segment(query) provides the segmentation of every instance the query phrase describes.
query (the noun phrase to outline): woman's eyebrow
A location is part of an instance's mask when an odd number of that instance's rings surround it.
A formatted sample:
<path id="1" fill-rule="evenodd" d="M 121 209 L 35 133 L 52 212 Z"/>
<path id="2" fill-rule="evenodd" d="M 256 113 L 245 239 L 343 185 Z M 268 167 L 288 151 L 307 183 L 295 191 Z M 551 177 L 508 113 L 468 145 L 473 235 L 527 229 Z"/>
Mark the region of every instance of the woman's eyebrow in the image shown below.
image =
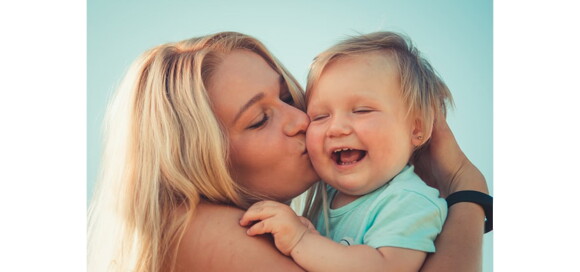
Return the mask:
<path id="1" fill-rule="evenodd" d="M 239 118 L 244 111 L 245 111 L 254 104 L 260 100 L 264 98 L 265 94 L 262 92 L 257 94 L 253 97 L 247 102 L 243 105 L 236 115 L 233 122 L 235 123 Z"/>

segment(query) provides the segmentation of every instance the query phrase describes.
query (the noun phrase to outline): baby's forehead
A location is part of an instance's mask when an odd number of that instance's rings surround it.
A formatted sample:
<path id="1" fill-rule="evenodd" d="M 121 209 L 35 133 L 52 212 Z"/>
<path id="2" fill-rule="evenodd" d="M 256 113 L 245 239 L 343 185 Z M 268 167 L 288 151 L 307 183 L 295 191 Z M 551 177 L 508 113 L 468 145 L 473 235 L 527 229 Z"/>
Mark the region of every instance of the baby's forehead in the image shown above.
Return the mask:
<path id="1" fill-rule="evenodd" d="M 346 55 L 344 55 L 348 57 L 359 58 L 367 58 L 380 60 L 392 62 L 392 61 L 396 61 L 396 51 L 393 49 L 377 49 L 375 50 L 364 51 L 362 52 L 358 52 Z"/>
<path id="2" fill-rule="evenodd" d="M 369 53 L 344 55 L 341 59 L 337 59 L 336 62 L 330 64 L 322 73 L 316 85 L 310 91 L 315 93 L 320 90 L 332 93 L 342 91 L 345 93 L 349 93 L 351 97 L 356 97 L 358 92 L 365 90 L 381 92 L 386 89 L 401 92 L 399 68 L 390 55 L 383 52 L 367 52 Z"/>
<path id="3" fill-rule="evenodd" d="M 378 69 L 394 69 L 399 70 L 399 59 L 393 50 L 388 50 L 376 50 L 363 52 L 359 52 L 350 54 L 345 54 L 338 56 L 329 63 L 329 65 L 337 66 L 354 62 L 359 63 L 363 63 L 373 68 Z"/>

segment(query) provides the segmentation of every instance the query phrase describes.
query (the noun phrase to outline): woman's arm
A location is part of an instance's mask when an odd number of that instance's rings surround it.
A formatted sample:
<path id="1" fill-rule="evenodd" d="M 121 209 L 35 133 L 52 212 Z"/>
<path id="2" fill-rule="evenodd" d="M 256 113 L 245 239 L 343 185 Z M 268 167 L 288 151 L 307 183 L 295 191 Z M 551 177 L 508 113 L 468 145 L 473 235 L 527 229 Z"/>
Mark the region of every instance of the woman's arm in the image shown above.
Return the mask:
<path id="1" fill-rule="evenodd" d="M 437 252 L 428 256 L 421 271 L 480 271 L 482 266 L 482 242 L 484 230 L 484 210 L 478 205 L 473 203 L 461 202 L 450 207 L 446 221 L 442 231 L 435 241 Z M 465 190 L 473 190 L 488 193 L 487 185 L 485 179 L 481 173 L 469 160 L 461 150 L 443 116 L 439 115 L 435 122 L 430 145 L 424 152 L 417 157 L 414 163 L 417 174 L 430 185 L 439 189 L 443 198 L 455 192 Z"/>
<path id="2" fill-rule="evenodd" d="M 276 249 L 272 240 L 266 236 L 249 237 L 246 233 L 246 228 L 241 227 L 238 223 L 244 212 L 243 210 L 231 207 L 202 202 L 196 208 L 195 217 L 189 222 L 184 236 L 179 247 L 176 266 L 176 271 L 304 271 L 291 259 L 283 255 Z"/>

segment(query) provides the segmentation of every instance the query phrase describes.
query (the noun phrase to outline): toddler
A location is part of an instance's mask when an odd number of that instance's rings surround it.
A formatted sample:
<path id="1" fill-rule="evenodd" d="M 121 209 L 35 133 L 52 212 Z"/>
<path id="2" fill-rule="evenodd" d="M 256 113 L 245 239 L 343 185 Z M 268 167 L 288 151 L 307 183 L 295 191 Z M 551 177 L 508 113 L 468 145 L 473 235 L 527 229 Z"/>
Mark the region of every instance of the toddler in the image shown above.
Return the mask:
<path id="1" fill-rule="evenodd" d="M 311 120 L 306 137 L 307 150 L 316 171 L 325 183 L 316 194 L 309 218 L 315 223 L 317 232 L 306 218 L 299 217 L 286 205 L 271 201 L 265 201 L 254 204 L 241 219 L 241 224 L 245 226 L 255 221 L 259 221 L 248 229 L 249 236 L 272 232 L 277 248 L 308 271 L 418 271 L 423 263 L 427 253 L 435 251 L 434 240 L 441 230 L 447 214 L 447 205 L 436 190 L 426 185 L 414 172 L 412 157 L 430 138 L 435 113 L 446 110 L 446 101 L 452 103 L 450 91 L 427 62 L 404 36 L 390 32 L 377 32 L 348 39 L 323 52 L 314 61 L 309 72 L 307 91 L 307 113 Z"/>

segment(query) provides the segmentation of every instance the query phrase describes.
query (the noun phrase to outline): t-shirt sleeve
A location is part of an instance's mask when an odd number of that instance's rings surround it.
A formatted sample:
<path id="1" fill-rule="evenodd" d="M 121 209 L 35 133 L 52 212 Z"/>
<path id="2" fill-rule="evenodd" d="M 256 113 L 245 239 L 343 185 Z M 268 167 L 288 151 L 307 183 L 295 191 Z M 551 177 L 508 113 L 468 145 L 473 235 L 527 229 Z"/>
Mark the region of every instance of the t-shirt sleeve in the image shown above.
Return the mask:
<path id="1" fill-rule="evenodd" d="M 406 248 L 411 249 L 428 252 L 435 252 L 434 240 L 441 231 L 447 214 L 447 209 L 445 200 L 441 198 L 426 195 L 414 191 L 402 190 L 399 193 L 382 198 L 380 204 L 375 206 L 376 212 L 376 216 L 367 231 L 364 237 L 364 243 L 372 247 L 377 248 L 386 246 Z"/>

